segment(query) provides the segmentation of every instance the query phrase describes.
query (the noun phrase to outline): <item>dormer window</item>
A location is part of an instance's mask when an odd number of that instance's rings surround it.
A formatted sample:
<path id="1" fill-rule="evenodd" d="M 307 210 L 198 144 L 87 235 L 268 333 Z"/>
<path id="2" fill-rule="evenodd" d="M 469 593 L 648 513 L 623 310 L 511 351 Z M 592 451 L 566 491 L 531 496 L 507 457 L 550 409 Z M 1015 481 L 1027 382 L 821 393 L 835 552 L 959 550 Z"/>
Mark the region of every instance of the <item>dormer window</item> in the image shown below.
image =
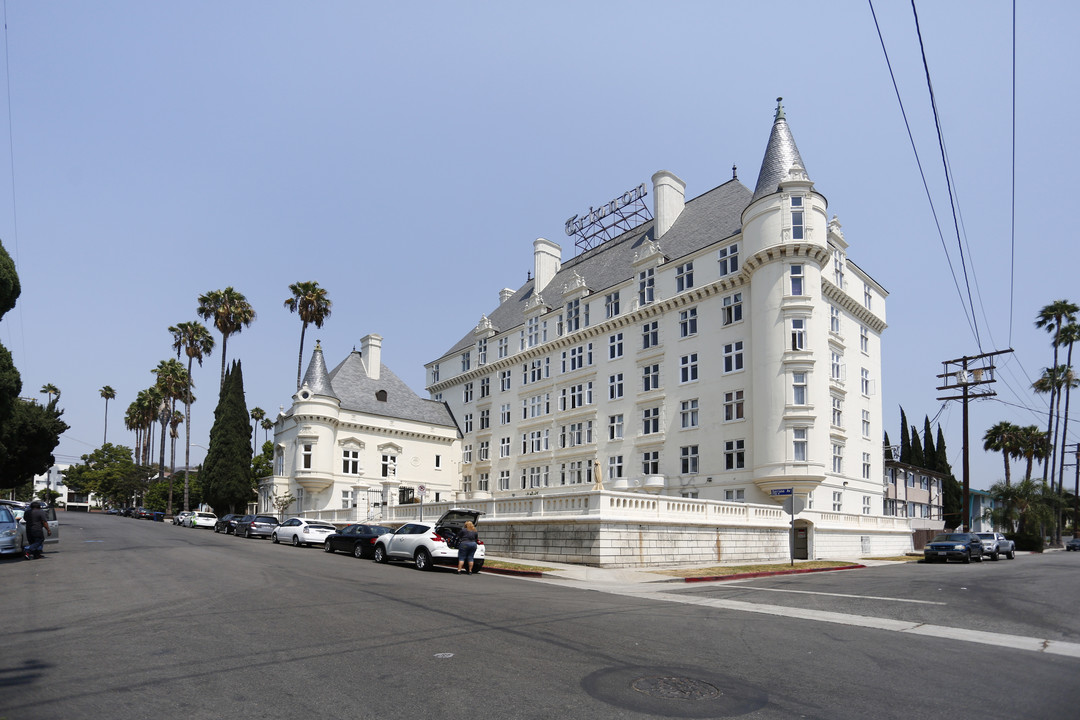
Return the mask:
<path id="1" fill-rule="evenodd" d="M 792 239 L 797 240 L 803 239 L 803 222 L 802 197 L 795 196 L 790 199 L 791 211 L 792 233 Z"/>
<path id="2" fill-rule="evenodd" d="M 738 271 L 739 263 L 738 259 L 739 249 L 738 243 L 734 243 L 718 250 L 719 274 L 721 277 Z"/>
<path id="3" fill-rule="evenodd" d="M 654 302 L 654 286 L 655 282 L 654 269 L 650 268 L 639 273 L 639 305 L 645 305 Z"/>
<path id="4" fill-rule="evenodd" d="M 377 401 L 382 402 L 387 402 L 387 390 L 378 390 L 375 395 Z"/>

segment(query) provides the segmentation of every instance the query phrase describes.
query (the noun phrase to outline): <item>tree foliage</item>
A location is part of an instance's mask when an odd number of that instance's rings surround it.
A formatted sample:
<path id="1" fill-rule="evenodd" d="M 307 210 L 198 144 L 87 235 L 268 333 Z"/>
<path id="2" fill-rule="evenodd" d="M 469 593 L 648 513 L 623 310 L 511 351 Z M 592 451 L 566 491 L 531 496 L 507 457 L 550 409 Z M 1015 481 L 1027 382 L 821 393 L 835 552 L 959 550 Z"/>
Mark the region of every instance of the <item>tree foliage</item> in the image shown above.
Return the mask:
<path id="1" fill-rule="evenodd" d="M 302 322 L 298 360 L 297 383 L 297 390 L 300 390 L 303 352 L 306 331 L 309 324 L 313 324 L 320 329 L 331 314 L 331 302 L 328 297 L 326 289 L 320 287 L 316 281 L 307 281 L 290 284 L 289 289 L 292 295 L 284 301 L 284 306 L 292 312 L 297 312 Z"/>
<path id="2" fill-rule="evenodd" d="M 235 361 L 226 374 L 215 413 L 215 420 L 210 432 L 210 443 L 208 453 L 204 462 L 201 480 L 205 500 L 219 512 L 235 512 L 238 508 L 242 509 L 254 496 L 251 472 L 252 455 L 249 417 L 244 396 L 241 362 Z"/>
<path id="3" fill-rule="evenodd" d="M 59 443 L 60 437 L 69 427 L 61 418 L 63 410 L 56 408 L 56 399 L 44 406 L 34 401 L 17 398 L 7 419 L 0 428 L 0 487 L 13 488 L 33 479 L 34 475 L 45 474 L 55 461 L 52 452 Z"/>
<path id="4" fill-rule="evenodd" d="M 127 506 L 137 501 L 135 496 L 143 496 L 147 491 L 149 478 L 152 472 L 151 468 L 134 463 L 132 448 L 106 443 L 101 447 L 82 457 L 83 464 L 71 466 L 63 472 L 66 484 L 74 491 L 93 493 L 112 506 Z"/>
<path id="5" fill-rule="evenodd" d="M 912 451 L 909 427 L 904 409 L 901 406 L 901 429 L 900 462 L 907 464 L 911 464 L 911 453 Z"/>

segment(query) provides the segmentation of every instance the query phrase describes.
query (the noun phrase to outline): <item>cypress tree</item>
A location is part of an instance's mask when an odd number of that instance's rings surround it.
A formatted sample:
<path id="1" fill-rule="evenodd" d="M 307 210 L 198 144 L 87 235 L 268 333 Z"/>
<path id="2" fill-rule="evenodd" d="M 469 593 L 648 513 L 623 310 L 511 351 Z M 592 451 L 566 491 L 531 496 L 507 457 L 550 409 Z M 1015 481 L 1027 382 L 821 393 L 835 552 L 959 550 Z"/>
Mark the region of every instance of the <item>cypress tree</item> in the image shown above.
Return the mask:
<path id="1" fill-rule="evenodd" d="M 936 455 L 935 462 L 936 472 L 945 475 L 942 487 L 942 505 L 946 528 L 957 528 L 962 524 L 962 517 L 963 493 L 961 484 L 952 474 L 943 433 L 939 424 L 935 449 Z"/>
<path id="2" fill-rule="evenodd" d="M 894 460 L 892 448 L 889 437 L 887 431 L 884 434 L 884 456 L 886 460 Z"/>
<path id="3" fill-rule="evenodd" d="M 901 431 L 900 462 L 910 464 L 911 462 L 911 451 L 912 453 L 909 427 L 906 418 L 906 414 L 901 406 Z"/>
<path id="4" fill-rule="evenodd" d="M 910 441 L 909 464 L 920 468 L 924 467 L 923 447 L 921 443 L 915 426 L 911 426 L 910 433 Z"/>
<path id="5" fill-rule="evenodd" d="M 928 470 L 936 471 L 936 454 L 931 426 L 927 415 L 924 419 L 923 442 L 923 467 Z"/>
<path id="6" fill-rule="evenodd" d="M 948 460 L 947 450 L 945 446 L 945 440 L 940 425 L 938 429 L 936 447 L 935 470 L 940 473 L 951 475 L 951 466 Z"/>
<path id="7" fill-rule="evenodd" d="M 213 426 L 210 433 L 210 445 L 200 478 L 205 499 L 219 512 L 227 508 L 230 513 L 246 507 L 247 503 L 255 498 L 251 478 L 251 462 L 252 456 L 249 419 L 244 393 L 241 363 L 235 360 L 227 372 L 221 388 Z"/>

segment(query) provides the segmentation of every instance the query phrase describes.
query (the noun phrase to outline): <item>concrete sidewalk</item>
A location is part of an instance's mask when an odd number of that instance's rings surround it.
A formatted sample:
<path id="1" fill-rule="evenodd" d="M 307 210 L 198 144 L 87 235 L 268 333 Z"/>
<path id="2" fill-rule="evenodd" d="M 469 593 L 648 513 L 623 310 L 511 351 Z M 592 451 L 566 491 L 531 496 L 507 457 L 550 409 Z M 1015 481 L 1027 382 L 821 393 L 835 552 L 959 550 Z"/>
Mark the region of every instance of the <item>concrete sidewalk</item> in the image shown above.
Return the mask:
<path id="1" fill-rule="evenodd" d="M 771 570 L 766 573 L 750 572 L 718 577 L 708 571 L 725 565 L 714 563 L 697 566 L 674 565 L 665 567 L 639 568 L 601 568 L 544 561 L 535 561 L 488 555 L 486 560 L 548 568 L 542 571 L 524 571 L 487 567 L 481 572 L 547 579 L 558 579 L 595 584 L 623 585 L 627 584 L 680 583 L 710 580 L 731 580 L 764 575 L 785 574 L 851 569 L 876 565 L 892 564 L 897 561 L 867 560 L 850 561 L 845 567 L 808 569 L 799 566 L 807 561 L 797 561 L 789 568 L 780 569 L 775 567 L 779 562 L 761 563 L 762 567 L 769 566 Z M 660 572 L 666 569 L 677 569 L 681 570 L 698 569 L 702 572 L 689 577 L 667 575 Z M 739 567 L 755 563 L 738 563 Z"/>

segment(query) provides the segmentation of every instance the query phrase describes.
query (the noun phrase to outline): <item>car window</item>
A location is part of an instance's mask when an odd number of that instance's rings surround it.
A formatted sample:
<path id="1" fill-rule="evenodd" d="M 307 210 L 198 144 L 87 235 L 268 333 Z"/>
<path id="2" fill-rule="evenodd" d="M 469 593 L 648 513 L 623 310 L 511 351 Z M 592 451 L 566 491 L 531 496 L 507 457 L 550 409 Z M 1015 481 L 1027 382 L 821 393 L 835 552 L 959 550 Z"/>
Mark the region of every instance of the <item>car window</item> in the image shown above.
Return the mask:
<path id="1" fill-rule="evenodd" d="M 358 533 L 359 526 L 355 525 L 347 526 L 340 531 L 340 534 L 347 535 L 354 535 Z"/>
<path id="2" fill-rule="evenodd" d="M 333 525 L 315 524 L 310 524 L 309 527 L 320 529 L 330 530 L 331 531 L 335 531 L 336 529 Z"/>
<path id="3" fill-rule="evenodd" d="M 976 535 L 980 538 L 985 539 L 995 539 L 995 535 L 992 533 L 979 533 Z"/>
<path id="4" fill-rule="evenodd" d="M 15 518 L 8 508 L 0 505 L 0 522 L 9 523 L 15 522 Z"/>

